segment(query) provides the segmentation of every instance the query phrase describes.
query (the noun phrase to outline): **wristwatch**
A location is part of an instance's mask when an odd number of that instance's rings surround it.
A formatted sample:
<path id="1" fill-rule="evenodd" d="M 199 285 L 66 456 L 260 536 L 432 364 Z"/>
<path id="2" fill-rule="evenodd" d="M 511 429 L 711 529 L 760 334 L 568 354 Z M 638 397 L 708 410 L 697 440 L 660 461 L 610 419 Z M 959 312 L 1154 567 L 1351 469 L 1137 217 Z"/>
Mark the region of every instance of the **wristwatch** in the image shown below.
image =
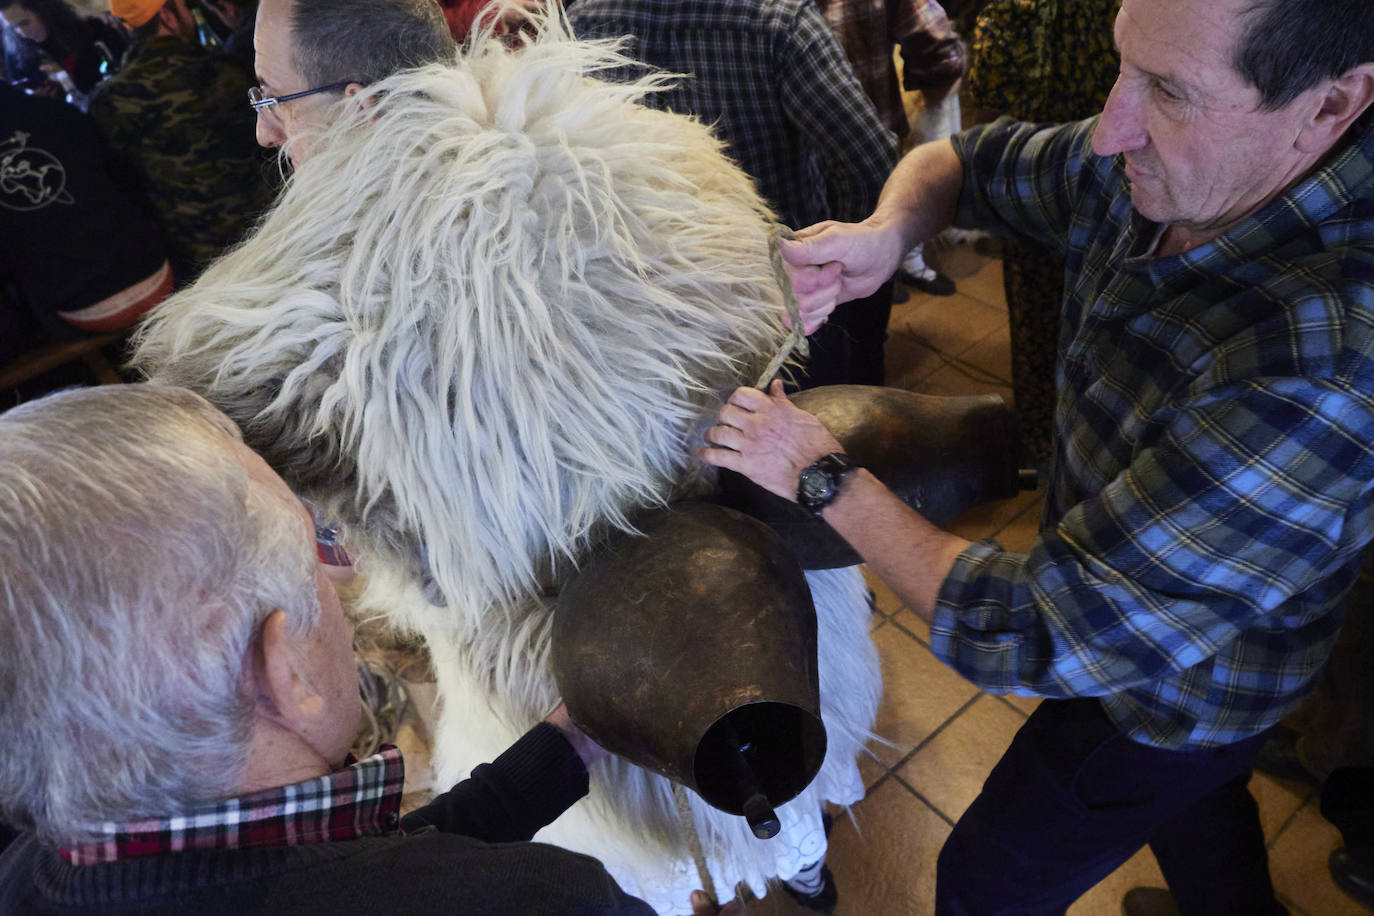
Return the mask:
<path id="1" fill-rule="evenodd" d="M 858 465 L 844 453 L 831 453 L 803 469 L 800 474 L 797 492 L 797 503 L 817 517 L 821 519 L 823 510 L 838 495 L 843 477 L 850 472 L 857 469 Z"/>

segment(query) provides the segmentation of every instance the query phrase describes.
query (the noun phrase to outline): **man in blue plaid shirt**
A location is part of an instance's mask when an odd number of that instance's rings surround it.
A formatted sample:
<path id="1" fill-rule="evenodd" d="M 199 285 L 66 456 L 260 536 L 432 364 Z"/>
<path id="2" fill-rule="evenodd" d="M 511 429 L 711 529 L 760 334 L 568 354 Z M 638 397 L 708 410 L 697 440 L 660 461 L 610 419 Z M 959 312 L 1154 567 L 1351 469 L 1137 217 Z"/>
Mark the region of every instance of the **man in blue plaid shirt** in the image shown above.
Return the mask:
<path id="1" fill-rule="evenodd" d="M 1374 526 L 1374 126 L 1374 23 L 1360 0 L 1125 0 L 1114 30 L 1122 71 L 1101 116 L 1057 127 L 1001 121 L 916 150 L 898 165 L 874 214 L 858 225 L 824 224 L 805 231 L 784 252 L 811 326 L 834 304 L 872 289 L 910 246 L 954 221 L 1051 246 L 1068 258 L 1057 371 L 1056 455 L 1041 532 L 1027 554 L 1013 554 L 992 541 L 972 543 L 932 527 L 868 473 L 811 464 L 841 447 L 819 423 L 774 392 L 739 389 L 721 411 L 700 457 L 813 507 L 931 627 L 932 650 L 984 690 L 1050 698 L 1031 716 L 945 844 L 938 867 L 937 913 L 1057 913 L 1148 842 L 1183 913 L 1282 914 L 1264 865 L 1264 839 L 1245 783 L 1266 731 L 1302 699 L 1327 657 Z M 797 490 L 808 464 L 835 486 Z"/>

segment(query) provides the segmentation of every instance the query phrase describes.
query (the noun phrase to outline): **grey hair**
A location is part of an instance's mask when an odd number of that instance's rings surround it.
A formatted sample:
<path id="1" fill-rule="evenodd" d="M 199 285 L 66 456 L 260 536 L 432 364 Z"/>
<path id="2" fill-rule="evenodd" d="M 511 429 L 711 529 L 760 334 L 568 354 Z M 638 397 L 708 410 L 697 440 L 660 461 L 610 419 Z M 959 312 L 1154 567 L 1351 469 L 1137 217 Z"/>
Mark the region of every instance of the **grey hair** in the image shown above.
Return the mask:
<path id="1" fill-rule="evenodd" d="M 291 21 L 295 67 L 311 87 L 349 81 L 368 86 L 400 71 L 452 58 L 456 48 L 436 0 L 294 0 Z"/>
<path id="2" fill-rule="evenodd" d="M 242 688 L 246 652 L 261 621 L 276 607 L 286 612 L 290 631 L 306 632 L 319 617 L 312 549 L 299 511 L 251 480 L 228 446 L 239 434 L 229 419 L 189 390 L 145 384 L 75 390 L 50 396 L 0 414 L 0 643 L 8 647 L 0 659 L 0 818 L 67 845 L 97 837 L 100 824 L 178 812 L 233 791 L 246 766 L 252 733 L 254 699 Z"/>

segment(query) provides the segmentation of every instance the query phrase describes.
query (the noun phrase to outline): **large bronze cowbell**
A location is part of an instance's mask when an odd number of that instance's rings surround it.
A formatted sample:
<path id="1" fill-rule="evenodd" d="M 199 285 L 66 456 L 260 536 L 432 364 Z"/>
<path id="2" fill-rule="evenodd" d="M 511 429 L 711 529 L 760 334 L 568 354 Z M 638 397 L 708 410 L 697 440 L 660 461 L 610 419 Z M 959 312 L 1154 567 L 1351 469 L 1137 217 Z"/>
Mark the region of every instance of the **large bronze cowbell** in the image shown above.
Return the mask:
<path id="1" fill-rule="evenodd" d="M 935 526 L 947 524 L 968 509 L 991 500 L 1009 498 L 1024 488 L 1035 488 L 1035 473 L 1019 469 L 1019 438 L 1014 415 L 998 395 L 940 397 L 881 387 L 838 385 L 802 391 L 791 397 L 796 406 L 815 415 L 837 439 L 846 453 Z M 737 474 L 722 471 L 720 502 L 764 521 L 783 537 L 805 569 L 833 568 L 861 563 L 859 555 L 830 527 L 793 502 L 778 497 Z"/>
<path id="2" fill-rule="evenodd" d="M 766 839 L 778 831 L 774 807 L 799 795 L 817 774 L 825 755 L 826 737 L 819 711 L 815 610 L 804 574 L 788 547 L 766 526 L 731 509 L 704 503 L 682 503 L 634 519 L 641 536 L 617 533 L 598 546 L 560 595 L 553 625 L 552 668 L 573 722 L 606 749 L 695 790 L 712 806 L 747 818 L 756 835 Z"/>

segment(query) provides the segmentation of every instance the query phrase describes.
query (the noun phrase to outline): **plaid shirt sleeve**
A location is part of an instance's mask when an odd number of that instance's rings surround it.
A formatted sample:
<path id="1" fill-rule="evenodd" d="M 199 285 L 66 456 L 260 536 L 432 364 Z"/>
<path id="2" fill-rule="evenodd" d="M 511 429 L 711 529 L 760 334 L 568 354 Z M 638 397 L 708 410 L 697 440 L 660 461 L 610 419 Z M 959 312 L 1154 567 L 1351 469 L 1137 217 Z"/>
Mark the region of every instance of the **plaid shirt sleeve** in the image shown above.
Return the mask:
<path id="1" fill-rule="evenodd" d="M 779 90 L 790 122 L 815 149 L 822 165 L 833 220 L 858 222 L 870 215 L 897 158 L 896 136 L 884 126 L 838 42 L 813 4 L 799 7 L 793 28 L 779 31 L 775 51 L 778 62 Z"/>
<path id="2" fill-rule="evenodd" d="M 960 557 L 940 593 L 932 640 L 938 654 L 976 683 L 994 691 L 1028 691 L 1045 696 L 1104 696 L 1196 665 L 1299 594 L 1317 586 L 1349 560 L 1348 534 L 1367 525 L 1374 466 L 1367 443 L 1374 442 L 1374 407 L 1367 397 L 1334 385 L 1294 379 L 1265 385 L 1257 382 L 1213 390 L 1181 402 L 1165 434 L 1097 495 L 1071 508 L 1057 526 L 1040 534 L 1028 556 L 1006 553 L 990 540 L 977 543 Z M 1263 671 L 1240 673 L 1260 680 Z"/>
<path id="3" fill-rule="evenodd" d="M 1091 135 L 1097 119 L 1059 126 L 1020 123 L 1005 117 L 956 135 L 951 139 L 964 167 L 963 182 L 955 223 L 962 227 L 977 227 L 1052 250 L 1061 257 L 1064 253 L 1071 222 L 1085 195 L 1086 183 L 1095 173 L 1084 164 L 1091 155 Z"/>
<path id="4" fill-rule="evenodd" d="M 964 213 L 995 215 L 1019 231 L 1057 238 L 1082 265 L 1070 290 L 1094 289 L 1061 352 L 1057 487 L 1076 487 L 1024 556 L 983 540 L 962 553 L 938 595 L 931 648 L 966 677 L 989 690 L 1055 696 L 1135 696 L 1158 713 L 1147 738 L 1188 714 L 1199 716 L 1195 742 L 1234 740 L 1276 720 L 1269 712 L 1296 698 L 1318 670 L 1341 619 L 1333 610 L 1350 584 L 1374 524 L 1374 364 L 1368 355 L 1374 335 L 1374 284 L 1360 261 L 1338 263 L 1323 250 L 1281 268 L 1235 255 L 1235 276 L 1172 299 L 1187 286 L 1184 276 L 1162 281 L 1171 291 L 1129 279 L 1110 233 L 1090 236 L 1101 202 L 1123 200 L 1102 180 L 1112 161 L 1086 157 L 1092 121 L 1046 131 L 1005 121 L 965 138 Z"/>

